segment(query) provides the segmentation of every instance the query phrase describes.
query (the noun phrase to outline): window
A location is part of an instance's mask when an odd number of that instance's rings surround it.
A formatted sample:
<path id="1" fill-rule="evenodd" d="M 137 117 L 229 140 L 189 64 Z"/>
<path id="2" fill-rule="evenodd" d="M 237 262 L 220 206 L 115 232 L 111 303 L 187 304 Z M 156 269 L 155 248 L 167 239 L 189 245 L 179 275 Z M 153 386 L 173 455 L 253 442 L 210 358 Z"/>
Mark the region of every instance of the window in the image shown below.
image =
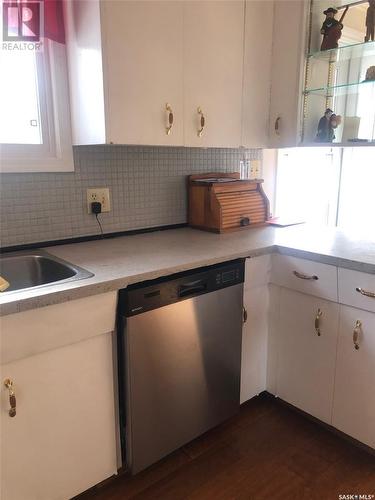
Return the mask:
<path id="1" fill-rule="evenodd" d="M 277 170 L 275 213 L 278 217 L 292 221 L 303 220 L 307 222 L 347 229 L 373 230 L 375 226 L 374 219 L 375 213 L 374 204 L 375 182 L 375 147 L 358 147 L 356 148 L 299 148 L 279 150 Z"/>
<path id="2" fill-rule="evenodd" d="M 345 149 L 343 154 L 342 169 L 337 218 L 337 224 L 340 228 L 354 230 L 366 230 L 374 232 L 375 228 L 375 148 L 371 147 L 365 147 L 361 148 L 355 148 Z"/>
<path id="3" fill-rule="evenodd" d="M 65 45 L 45 39 L 42 51 L 32 50 L 12 50 L 0 49 L 0 65 L 1 69 L 0 88 L 0 134 L 1 172 L 67 171 L 74 171 L 73 164 L 71 130 L 69 107 L 69 99 Z"/>
<path id="4" fill-rule="evenodd" d="M 11 51 L 2 51 L 1 58 L 1 63 L 2 77 L 0 80 L 0 107 L 1 111 L 0 132 L 0 143 L 5 144 L 43 144 L 42 135 L 40 113 L 40 106 L 37 63 L 37 54 L 33 51 L 26 51 L 19 53 L 16 58 Z"/>

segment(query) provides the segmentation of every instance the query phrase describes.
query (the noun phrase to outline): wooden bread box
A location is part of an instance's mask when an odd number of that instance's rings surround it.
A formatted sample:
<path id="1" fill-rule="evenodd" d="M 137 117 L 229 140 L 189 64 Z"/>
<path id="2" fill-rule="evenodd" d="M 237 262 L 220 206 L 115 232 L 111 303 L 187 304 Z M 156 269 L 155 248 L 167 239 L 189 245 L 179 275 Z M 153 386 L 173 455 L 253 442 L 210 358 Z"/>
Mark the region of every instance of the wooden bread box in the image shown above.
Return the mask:
<path id="1" fill-rule="evenodd" d="M 233 173 L 213 173 L 189 176 L 188 182 L 189 196 L 189 225 L 195 228 L 221 233 L 265 225 L 270 216 L 269 211 L 269 202 L 262 188 L 263 180 L 241 180 L 239 172 Z"/>

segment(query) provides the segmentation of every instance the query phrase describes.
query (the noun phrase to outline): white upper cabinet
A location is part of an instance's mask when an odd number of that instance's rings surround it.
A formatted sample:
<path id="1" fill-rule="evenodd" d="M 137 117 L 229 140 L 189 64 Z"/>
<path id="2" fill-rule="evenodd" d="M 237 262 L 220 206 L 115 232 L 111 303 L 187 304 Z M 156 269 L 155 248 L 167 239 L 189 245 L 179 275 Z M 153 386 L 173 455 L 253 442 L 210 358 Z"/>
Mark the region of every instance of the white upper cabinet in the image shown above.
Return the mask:
<path id="1" fill-rule="evenodd" d="M 185 146 L 218 147 L 239 147 L 241 142 L 242 92 L 244 24 L 244 1 L 196 1 L 184 2 L 184 78 Z M 201 113 L 197 112 L 200 107 Z"/>
<path id="2" fill-rule="evenodd" d="M 272 77 L 270 111 L 270 146 L 275 148 L 296 146 L 300 143 L 302 98 L 304 65 L 307 35 L 307 14 L 309 2 L 305 0 L 274 0 L 274 20 L 272 60 Z"/>
<path id="3" fill-rule="evenodd" d="M 105 103 L 107 141 L 117 143 L 167 145 L 183 145 L 183 6 L 182 2 L 160 1 L 149 2 L 129 1 L 107 1 L 101 2 L 103 47 Z M 169 136 L 166 132 L 168 113 L 174 114 Z M 166 111 L 166 104 L 170 105 L 171 111 Z"/>
<path id="4" fill-rule="evenodd" d="M 65 2 L 65 9 L 73 136 L 75 144 L 100 144 L 104 143 L 201 147 L 276 147 L 297 146 L 300 141 L 300 127 L 308 1 L 285 0 L 162 1 L 77 0 L 73 2 Z"/>
<path id="5" fill-rule="evenodd" d="M 74 142 L 79 144 L 108 143 L 154 145 L 183 145 L 183 6 L 181 2 L 158 1 L 146 2 L 105 0 L 100 2 L 80 0 L 76 2 L 66 2 L 67 40 L 73 122 Z M 170 114 L 174 114 L 169 135 L 167 129 Z M 170 111 L 165 108 L 169 103 Z"/>
<path id="6" fill-rule="evenodd" d="M 241 143 L 244 12 L 244 1 L 195 2 L 90 0 L 89 1 L 66 2 L 67 41 L 71 95 L 74 143 L 79 144 L 111 143 L 124 144 L 219 147 L 238 147 Z"/>
<path id="7" fill-rule="evenodd" d="M 242 110 L 243 114 L 242 137 L 242 146 L 250 148 L 255 147 L 268 147 L 269 121 L 271 76 L 271 61 L 274 1 L 248 0 L 245 5 L 245 27 L 243 93 Z"/>

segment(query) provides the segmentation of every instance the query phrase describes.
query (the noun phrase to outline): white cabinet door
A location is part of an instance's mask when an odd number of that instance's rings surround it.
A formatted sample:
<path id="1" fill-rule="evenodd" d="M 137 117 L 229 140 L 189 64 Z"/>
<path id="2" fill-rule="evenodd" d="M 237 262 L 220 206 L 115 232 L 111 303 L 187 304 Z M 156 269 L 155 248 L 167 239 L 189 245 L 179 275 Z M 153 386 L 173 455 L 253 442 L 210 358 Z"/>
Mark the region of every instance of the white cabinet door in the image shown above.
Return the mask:
<path id="1" fill-rule="evenodd" d="M 270 118 L 270 147 L 294 147 L 300 142 L 300 113 L 302 102 L 302 88 L 304 68 L 305 47 L 307 36 L 307 13 L 309 2 L 305 0 L 296 1 L 292 0 L 275 0 L 272 62 Z"/>
<path id="2" fill-rule="evenodd" d="M 242 403 L 253 397 L 266 389 L 267 358 L 268 302 L 269 293 L 267 284 L 253 288 L 245 289 L 244 296 L 244 307 L 246 312 L 247 318 L 243 326 L 242 343 L 241 382 L 241 393 L 240 402 Z"/>
<path id="3" fill-rule="evenodd" d="M 241 385 L 241 404 L 266 389 L 267 367 L 268 318 L 269 294 L 268 284 L 271 267 L 271 255 L 265 255 L 246 259 L 245 268 L 244 299 L 244 311 L 247 317 L 243 325 L 242 342 Z"/>
<path id="4" fill-rule="evenodd" d="M 268 147 L 271 76 L 272 37 L 273 19 L 273 1 L 255 0 L 247 0 L 245 6 L 245 33 L 244 56 L 243 112 L 242 146 L 250 148 Z"/>
<path id="5" fill-rule="evenodd" d="M 126 144 L 155 145 L 183 145 L 183 3 L 167 1 L 127 1 L 107 0 L 101 3 L 105 105 L 107 142 Z M 173 112 L 173 124 L 170 134 L 166 135 L 167 115 L 166 106 L 168 102 Z"/>
<path id="6" fill-rule="evenodd" d="M 116 473 L 116 444 L 111 334 L 104 334 L 70 345 L 1 365 L 1 498 L 12 500 L 64 500 L 72 497 Z M 16 399 L 16 416 L 12 418 L 8 416 L 9 404 L 8 392 L 2 384 L 5 377 L 13 380 Z"/>
<path id="7" fill-rule="evenodd" d="M 184 132 L 186 146 L 221 147 L 239 147 L 241 142 L 242 99 L 243 55 L 244 27 L 244 2 L 237 0 L 233 1 L 196 1 L 184 2 L 184 113 L 185 117 Z M 201 127 L 201 116 L 198 112 L 199 106 L 203 114 L 205 123 L 201 136 L 197 136 Z"/>
<path id="8" fill-rule="evenodd" d="M 375 448 L 375 338 L 375 314 L 373 313 L 341 305 L 340 314 L 340 321 L 333 410 L 333 425 L 340 430 L 366 444 Z M 356 333 L 358 333 L 358 349 L 355 349 L 354 342 Z M 356 325 L 359 320 L 361 325 Z"/>
<path id="9" fill-rule="evenodd" d="M 280 299 L 280 316 L 277 342 L 278 348 L 277 388 L 278 396 L 297 407 L 327 423 L 331 422 L 338 323 L 339 306 L 337 304 L 287 289 L 282 289 Z M 315 321 L 320 310 L 319 324 L 321 335 L 316 334 Z"/>

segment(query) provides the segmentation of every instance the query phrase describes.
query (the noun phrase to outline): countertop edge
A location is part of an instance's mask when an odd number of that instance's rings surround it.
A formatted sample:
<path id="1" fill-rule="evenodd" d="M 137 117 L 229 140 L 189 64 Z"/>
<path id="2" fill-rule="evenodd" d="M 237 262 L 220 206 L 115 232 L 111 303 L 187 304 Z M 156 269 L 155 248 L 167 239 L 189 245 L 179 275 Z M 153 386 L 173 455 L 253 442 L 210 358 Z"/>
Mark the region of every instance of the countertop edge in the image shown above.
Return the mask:
<path id="1" fill-rule="evenodd" d="M 274 253 L 275 244 L 246 252 L 237 252 L 218 257 L 199 260 L 185 264 L 163 268 L 143 273 L 138 273 L 133 276 L 121 277 L 116 279 L 104 280 L 100 282 L 90 284 L 86 284 L 84 280 L 73 282 L 75 284 L 74 288 L 69 288 L 65 290 L 55 290 L 45 293 L 46 288 L 39 290 L 41 294 L 33 297 L 17 298 L 13 301 L 6 303 L 0 304 L 0 318 L 5 316 L 60 303 L 122 289 L 132 284 L 162 277 L 177 273 L 236 259 L 252 257 Z"/>
<path id="2" fill-rule="evenodd" d="M 375 265 L 358 261 L 352 260 L 338 256 L 334 256 L 316 252 L 308 251 L 280 245 L 275 245 L 274 252 L 279 254 L 286 255 L 330 265 L 360 272 L 371 274 L 375 274 Z"/>
<path id="3" fill-rule="evenodd" d="M 45 287 L 39 294 L 32 297 L 16 298 L 12 301 L 0 305 L 0 317 L 69 301 L 122 289 L 133 283 L 141 282 L 176 273 L 240 258 L 255 257 L 268 254 L 277 253 L 296 257 L 371 274 L 375 274 L 375 265 L 351 260 L 337 256 L 328 255 L 317 252 L 304 250 L 276 244 L 272 244 L 250 250 L 222 255 L 218 257 L 201 259 L 184 264 L 161 268 L 143 273 L 137 273 L 132 276 L 126 276 L 88 284 L 85 279 L 66 289 L 46 291 Z"/>

